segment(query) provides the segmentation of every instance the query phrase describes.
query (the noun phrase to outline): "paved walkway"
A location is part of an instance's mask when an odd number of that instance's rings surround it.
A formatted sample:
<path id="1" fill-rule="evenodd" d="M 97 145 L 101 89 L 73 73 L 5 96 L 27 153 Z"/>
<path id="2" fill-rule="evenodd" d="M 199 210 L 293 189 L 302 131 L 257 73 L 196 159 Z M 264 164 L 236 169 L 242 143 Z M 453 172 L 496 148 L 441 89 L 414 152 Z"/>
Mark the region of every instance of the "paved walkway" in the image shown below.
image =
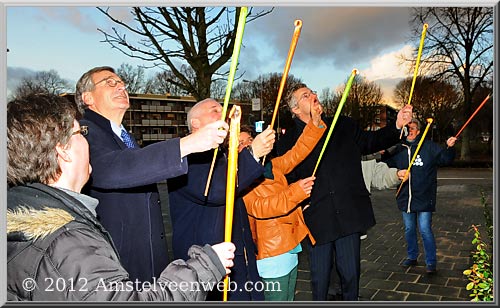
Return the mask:
<path id="1" fill-rule="evenodd" d="M 490 209 L 493 203 L 493 169 L 440 169 L 438 176 L 437 211 L 433 217 L 433 227 L 437 247 L 438 273 L 428 275 L 425 271 L 425 261 L 421 252 L 418 260 L 420 265 L 404 269 L 400 264 L 406 258 L 406 248 L 401 215 L 395 204 L 395 190 L 373 191 L 372 198 L 377 224 L 368 231 L 368 238 L 362 241 L 360 296 L 360 301 L 469 301 L 468 293 L 465 289 L 468 280 L 462 273 L 470 264 L 471 241 L 474 234 L 469 231 L 472 224 L 484 224 L 483 208 L 481 204 L 481 190 L 485 191 Z M 308 256 L 306 252 L 299 254 L 299 269 L 295 301 L 312 301 Z M 171 234 L 167 208 L 164 212 L 169 241 Z M 333 301 L 336 293 L 335 279 L 332 279 L 330 294 Z M 165 185 L 159 185 L 162 199 L 166 198 Z M 419 238 L 420 252 L 424 251 Z M 483 231 L 483 239 L 488 238 Z M 163 205 L 168 204 L 164 200 Z"/>

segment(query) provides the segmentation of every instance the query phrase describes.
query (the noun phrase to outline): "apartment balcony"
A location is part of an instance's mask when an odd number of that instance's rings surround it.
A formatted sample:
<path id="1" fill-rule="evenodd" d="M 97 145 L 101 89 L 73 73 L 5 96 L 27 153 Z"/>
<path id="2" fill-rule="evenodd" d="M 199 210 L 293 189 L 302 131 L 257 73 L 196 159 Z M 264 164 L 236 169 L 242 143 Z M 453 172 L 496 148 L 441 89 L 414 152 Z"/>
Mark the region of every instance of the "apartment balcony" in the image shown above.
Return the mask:
<path id="1" fill-rule="evenodd" d="M 161 120 L 147 119 L 143 119 L 139 122 L 135 121 L 134 120 L 132 124 L 138 125 L 139 124 L 143 126 L 185 126 L 186 124 L 184 120 Z"/>
<path id="2" fill-rule="evenodd" d="M 142 140 L 145 141 L 160 141 L 170 139 L 177 137 L 177 134 L 143 134 L 142 136 Z"/>
<path id="3" fill-rule="evenodd" d="M 149 112 L 177 112 L 186 113 L 192 108 L 190 107 L 184 106 L 179 104 L 179 105 L 170 106 L 158 105 L 141 105 L 141 107 L 140 111 Z"/>

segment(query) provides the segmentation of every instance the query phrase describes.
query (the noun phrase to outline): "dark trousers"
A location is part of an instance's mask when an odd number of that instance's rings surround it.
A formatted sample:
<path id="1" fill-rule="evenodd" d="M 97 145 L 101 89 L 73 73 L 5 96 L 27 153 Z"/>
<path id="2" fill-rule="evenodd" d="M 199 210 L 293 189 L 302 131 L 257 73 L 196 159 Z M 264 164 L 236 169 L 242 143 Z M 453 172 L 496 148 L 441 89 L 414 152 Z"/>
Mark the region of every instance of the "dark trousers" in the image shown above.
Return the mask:
<path id="1" fill-rule="evenodd" d="M 326 301 L 329 287 L 331 270 L 334 262 L 340 277 L 343 300 L 348 301 L 357 301 L 359 294 L 360 262 L 360 233 L 355 233 L 327 243 L 309 247 L 310 267 L 311 273 L 312 293 L 314 301 Z M 335 260 L 331 259 L 333 254 Z"/>

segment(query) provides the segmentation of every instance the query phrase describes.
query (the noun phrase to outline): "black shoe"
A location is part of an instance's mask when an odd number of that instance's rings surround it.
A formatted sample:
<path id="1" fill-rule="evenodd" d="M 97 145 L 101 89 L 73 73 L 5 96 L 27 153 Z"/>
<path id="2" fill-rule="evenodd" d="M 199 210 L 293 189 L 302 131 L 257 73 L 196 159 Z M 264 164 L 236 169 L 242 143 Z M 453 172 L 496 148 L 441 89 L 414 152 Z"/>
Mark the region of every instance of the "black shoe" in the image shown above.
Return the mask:
<path id="1" fill-rule="evenodd" d="M 417 260 L 410 259 L 406 259 L 402 264 L 402 266 L 407 267 L 412 266 L 416 266 L 417 264 Z"/>
<path id="2" fill-rule="evenodd" d="M 436 265 L 434 264 L 428 264 L 426 267 L 426 272 L 430 274 L 436 273 L 437 272 Z"/>
<path id="3" fill-rule="evenodd" d="M 327 301 L 343 301 L 343 297 L 342 294 L 327 294 Z"/>

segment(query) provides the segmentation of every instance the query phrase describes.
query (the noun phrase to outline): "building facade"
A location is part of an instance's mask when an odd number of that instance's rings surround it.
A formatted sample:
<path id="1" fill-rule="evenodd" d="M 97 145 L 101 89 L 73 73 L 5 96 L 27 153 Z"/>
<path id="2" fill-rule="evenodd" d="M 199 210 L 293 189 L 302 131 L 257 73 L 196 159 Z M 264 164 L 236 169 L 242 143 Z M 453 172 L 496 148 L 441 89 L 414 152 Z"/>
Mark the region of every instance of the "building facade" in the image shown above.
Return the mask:
<path id="1" fill-rule="evenodd" d="M 139 94 L 129 93 L 129 98 L 130 106 L 123 118 L 123 124 L 126 128 L 134 137 L 141 147 L 160 141 L 173 138 L 186 136 L 189 132 L 187 122 L 187 113 L 197 102 L 193 96 L 179 96 L 148 94 Z M 251 121 L 255 118 L 254 112 L 251 111 L 251 103 L 238 103 L 242 109 L 242 122 L 245 123 Z M 74 102 L 74 93 L 66 93 L 61 95 Z M 226 113 L 228 114 L 231 107 L 230 105 Z"/>
<path id="2" fill-rule="evenodd" d="M 130 106 L 123 119 L 124 125 L 135 138 L 142 147 L 155 142 L 178 137 L 183 137 L 189 133 L 187 123 L 187 114 L 197 101 L 192 97 L 186 97 L 162 95 L 144 94 L 129 94 Z"/>
<path id="3" fill-rule="evenodd" d="M 375 106 L 374 111 L 373 120 L 369 126 L 364 129 L 369 130 L 375 131 L 386 126 L 388 122 L 395 122 L 396 120 L 398 111 L 390 106 L 388 105 L 379 105 Z"/>

